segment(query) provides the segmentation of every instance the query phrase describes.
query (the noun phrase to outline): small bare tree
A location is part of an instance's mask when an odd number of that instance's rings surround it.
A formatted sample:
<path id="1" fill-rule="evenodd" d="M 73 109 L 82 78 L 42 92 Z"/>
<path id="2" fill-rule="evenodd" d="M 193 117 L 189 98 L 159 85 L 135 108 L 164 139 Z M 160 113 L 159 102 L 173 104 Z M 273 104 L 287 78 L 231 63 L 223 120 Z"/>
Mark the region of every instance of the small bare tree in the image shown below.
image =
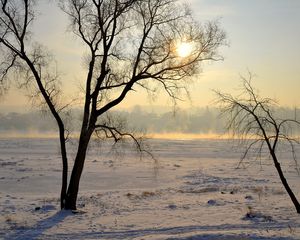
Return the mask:
<path id="1" fill-rule="evenodd" d="M 261 98 L 251 84 L 252 75 L 250 74 L 248 79 L 242 77 L 243 83 L 243 90 L 241 94 L 236 97 L 219 91 L 215 91 L 217 95 L 217 101 L 225 118 L 228 118 L 228 130 L 232 133 L 234 137 L 239 139 L 245 144 L 246 148 L 241 160 L 242 162 L 253 148 L 260 157 L 263 149 L 266 146 L 283 185 L 294 205 L 298 214 L 300 212 L 300 204 L 285 178 L 281 165 L 277 157 L 277 152 L 279 145 L 282 145 L 286 142 L 291 149 L 292 156 L 297 164 L 295 153 L 295 144 L 299 144 L 299 142 L 290 130 L 300 126 L 300 122 L 295 119 L 281 119 L 276 116 L 274 107 L 276 106 L 276 102 L 274 100 L 267 98 Z"/>
<path id="2" fill-rule="evenodd" d="M 0 28 L 1 74 L 0 82 L 4 84 L 10 77 L 10 73 L 18 73 L 20 79 L 37 87 L 38 96 L 43 100 L 56 121 L 58 126 L 63 166 L 63 171 L 61 195 L 61 208 L 70 209 L 76 209 L 76 204 L 80 180 L 84 165 L 89 142 L 94 133 L 117 140 L 127 136 L 134 138 L 132 134 L 124 132 L 115 121 L 111 121 L 107 117 L 110 111 L 125 99 L 127 95 L 139 86 L 149 91 L 155 91 L 159 85 L 174 101 L 179 98 L 179 93 L 187 87 L 186 81 L 199 71 L 200 63 L 207 61 L 214 61 L 222 59 L 218 52 L 219 47 L 225 44 L 225 35 L 216 22 L 209 22 L 203 26 L 194 21 L 189 10 L 174 0 L 72 0 L 60 1 L 60 7 L 70 18 L 70 27 L 75 35 L 79 38 L 87 52 L 86 61 L 86 78 L 84 79 L 83 114 L 77 152 L 68 185 L 68 164 L 66 146 L 66 131 L 61 111 L 66 107 L 61 101 L 63 92 L 57 84 L 59 79 L 53 67 L 53 62 L 42 45 L 32 44 L 30 30 L 31 23 L 35 20 L 34 0 L 1 0 Z M 180 56 L 177 49 L 182 42 L 189 45 L 189 53 Z"/>

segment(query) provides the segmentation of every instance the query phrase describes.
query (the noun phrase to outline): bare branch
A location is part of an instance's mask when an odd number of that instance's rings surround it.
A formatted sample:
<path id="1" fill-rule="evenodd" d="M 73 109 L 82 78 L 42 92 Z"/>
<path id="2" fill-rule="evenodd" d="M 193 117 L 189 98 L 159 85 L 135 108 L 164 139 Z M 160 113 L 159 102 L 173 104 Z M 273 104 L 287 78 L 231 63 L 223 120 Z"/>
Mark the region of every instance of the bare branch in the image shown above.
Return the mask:
<path id="1" fill-rule="evenodd" d="M 290 146 L 292 157 L 295 162 L 297 171 L 299 170 L 295 152 L 295 145 L 300 143 L 288 133 L 285 126 L 289 126 L 291 123 L 300 128 L 300 121 L 287 119 L 283 120 L 276 119 L 274 116 L 274 109 L 272 109 L 274 101 L 268 98 L 261 98 L 254 89 L 251 84 L 252 75 L 249 73 L 249 79 L 242 78 L 243 80 L 243 85 L 242 94 L 238 97 L 234 97 L 229 94 L 225 94 L 219 91 L 215 91 L 219 105 L 224 116 L 228 117 L 228 127 L 238 138 L 243 139 L 246 146 L 244 153 L 238 165 L 240 165 L 253 147 L 260 143 L 260 146 L 257 150 L 257 157 L 261 159 L 264 144 L 267 144 L 268 154 L 272 159 L 281 181 L 290 197 L 298 213 L 300 213 L 300 205 L 296 197 L 288 184 L 276 155 L 277 145 L 283 141 L 287 142 Z"/>
<path id="2" fill-rule="evenodd" d="M 128 139 L 131 139 L 134 143 L 136 147 L 136 148 L 141 154 L 145 153 L 151 157 L 151 158 L 155 159 L 152 153 L 144 147 L 143 143 L 144 137 L 141 136 L 137 137 L 133 132 L 133 130 L 126 130 L 127 126 L 126 120 L 119 117 L 106 114 L 105 118 L 99 123 L 98 122 L 95 126 L 95 133 L 97 137 L 102 139 L 102 134 L 104 134 L 104 137 L 108 139 L 113 139 L 115 143 Z"/>

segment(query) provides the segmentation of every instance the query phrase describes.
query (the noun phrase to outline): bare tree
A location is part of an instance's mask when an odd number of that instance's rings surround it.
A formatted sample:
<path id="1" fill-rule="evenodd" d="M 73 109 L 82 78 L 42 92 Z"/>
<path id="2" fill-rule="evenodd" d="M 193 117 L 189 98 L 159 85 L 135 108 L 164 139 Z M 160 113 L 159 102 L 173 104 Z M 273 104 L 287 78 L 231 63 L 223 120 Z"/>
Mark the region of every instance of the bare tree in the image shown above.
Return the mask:
<path id="1" fill-rule="evenodd" d="M 246 148 L 240 163 L 245 159 L 252 148 L 260 157 L 262 154 L 262 150 L 266 147 L 284 187 L 296 209 L 297 213 L 300 213 L 300 204 L 285 178 L 281 165 L 277 157 L 277 154 L 279 146 L 287 143 L 291 150 L 292 156 L 296 164 L 295 145 L 300 143 L 292 132 L 296 127 L 300 127 L 300 122 L 295 119 L 281 119 L 276 117 L 276 110 L 273 108 L 276 106 L 276 102 L 269 98 L 261 98 L 251 84 L 252 75 L 249 73 L 249 79 L 243 78 L 243 90 L 241 94 L 235 97 L 230 94 L 226 94 L 219 91 L 215 91 L 217 95 L 217 101 L 221 108 L 222 113 L 228 120 L 228 130 L 230 130 L 234 137 L 239 139 L 245 144 Z"/>
<path id="2" fill-rule="evenodd" d="M 56 72 L 49 71 L 51 59 L 48 54 L 41 45 L 36 44 L 32 46 L 29 40 L 31 35 L 29 28 L 35 17 L 33 9 L 34 1 L 27 0 L 21 1 L 15 1 L 1 0 L 0 25 L 0 49 L 1 55 L 0 74 L 0 81 L 1 85 L 6 85 L 11 73 L 15 73 L 18 77 L 23 79 L 25 85 L 31 83 L 33 80 L 36 84 L 36 87 L 38 94 L 44 101 L 57 123 L 59 135 L 63 168 L 62 175 L 61 206 L 64 206 L 63 201 L 66 197 L 67 181 L 68 165 L 66 149 L 66 144 L 65 127 L 62 119 L 60 115 L 60 110 L 57 98 L 59 91 Z"/>
<path id="3" fill-rule="evenodd" d="M 209 22 L 202 26 L 194 21 L 188 8 L 181 5 L 175 0 L 74 0 L 60 1 L 60 7 L 69 17 L 71 30 L 81 41 L 88 51 L 86 58 L 86 72 L 83 115 L 77 152 L 68 186 L 67 181 L 68 165 L 65 141 L 67 137 L 61 114 L 64 105 L 59 101 L 61 92 L 57 85 L 57 76 L 50 66 L 53 65 L 43 47 L 37 44 L 31 45 L 29 27 L 35 18 L 33 0 L 1 0 L 0 27 L 0 39 L 1 49 L 5 54 L 1 63 L 1 82 L 5 83 L 9 78 L 9 73 L 19 73 L 26 83 L 35 83 L 42 98 L 50 110 L 58 125 L 63 165 L 63 177 L 61 195 L 61 208 L 70 209 L 76 209 L 76 203 L 81 175 L 84 165 L 89 142 L 93 134 L 101 134 L 117 141 L 124 137 L 130 137 L 136 140 L 132 134 L 119 129 L 115 121 L 108 120 L 107 115 L 113 108 L 123 101 L 126 96 L 138 86 L 153 92 L 160 85 L 175 102 L 179 97 L 179 93 L 186 89 L 186 82 L 199 71 L 200 63 L 206 61 L 214 61 L 222 59 L 218 52 L 219 47 L 225 44 L 225 35 L 216 22 Z M 186 56 L 179 56 L 177 49 L 181 42 L 190 44 L 190 53 Z"/>

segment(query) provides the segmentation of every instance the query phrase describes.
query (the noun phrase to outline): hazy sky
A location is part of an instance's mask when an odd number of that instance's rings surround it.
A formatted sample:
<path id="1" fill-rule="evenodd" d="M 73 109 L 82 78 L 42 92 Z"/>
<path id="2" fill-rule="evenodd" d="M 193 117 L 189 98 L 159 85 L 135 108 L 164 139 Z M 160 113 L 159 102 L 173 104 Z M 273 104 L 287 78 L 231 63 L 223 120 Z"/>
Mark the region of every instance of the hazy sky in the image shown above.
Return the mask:
<path id="1" fill-rule="evenodd" d="M 218 19 L 227 34 L 230 46 L 222 48 L 221 52 L 224 57 L 224 61 L 203 65 L 203 72 L 191 87 L 191 102 L 188 101 L 181 105 L 190 106 L 203 106 L 211 103 L 214 98 L 211 89 L 220 89 L 227 92 L 232 91 L 240 86 L 239 74 L 246 75 L 248 70 L 256 74 L 254 83 L 263 95 L 277 99 L 282 105 L 300 106 L 300 60 L 300 0 L 185 0 L 190 6 L 194 13 L 196 19 L 203 21 Z M 63 77 L 71 87 L 68 94 L 75 95 L 84 72 L 82 65 L 82 56 L 84 52 L 71 32 L 66 32 L 67 20 L 57 7 L 54 0 L 50 1 L 38 1 L 40 12 L 34 27 L 35 31 L 34 39 L 44 44 L 56 57 Z M 26 102 L 22 92 L 11 93 L 4 98 L 0 100 L 0 109 L 8 109 L 12 111 L 18 106 L 22 108 Z M 162 97 L 157 100 L 149 100 L 146 93 L 132 93 L 122 106 L 129 107 L 137 104 L 147 104 L 162 105 L 167 99 Z"/>

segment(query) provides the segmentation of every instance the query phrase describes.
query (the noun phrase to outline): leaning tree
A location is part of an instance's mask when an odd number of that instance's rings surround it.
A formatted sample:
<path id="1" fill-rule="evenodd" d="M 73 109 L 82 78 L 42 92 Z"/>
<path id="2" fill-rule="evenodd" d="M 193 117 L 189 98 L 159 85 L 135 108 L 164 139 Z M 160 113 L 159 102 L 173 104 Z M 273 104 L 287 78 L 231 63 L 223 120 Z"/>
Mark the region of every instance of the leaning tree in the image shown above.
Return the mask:
<path id="1" fill-rule="evenodd" d="M 63 80 L 58 76 L 55 62 L 44 46 L 32 42 L 31 26 L 36 17 L 34 6 L 35 0 L 1 0 L 0 24 L 1 82 L 2 86 L 7 86 L 10 80 L 18 78 L 25 85 L 35 89 L 35 96 L 43 101 L 57 123 L 61 149 L 62 167 L 61 208 L 68 209 L 76 209 L 76 202 L 79 188 L 79 184 L 85 161 L 88 145 L 93 134 L 103 135 L 118 140 L 125 136 L 133 137 L 132 133 L 124 133 L 119 124 L 110 117 L 107 117 L 110 111 L 124 100 L 127 95 L 138 87 L 152 92 L 160 86 L 172 99 L 176 100 L 182 90 L 186 89 L 187 81 L 199 71 L 201 62 L 214 61 L 222 59 L 218 53 L 219 47 L 225 44 L 225 34 L 216 21 L 201 25 L 194 20 L 188 7 L 182 5 L 176 0 L 73 0 L 59 1 L 59 5 L 63 12 L 69 16 L 71 30 L 79 39 L 87 52 L 86 57 L 86 76 L 84 80 L 83 113 L 77 151 L 70 178 L 68 183 L 68 162 L 66 145 L 67 133 L 63 116 L 63 111 L 66 106 L 62 102 L 63 90 L 58 83 Z"/>
<path id="2" fill-rule="evenodd" d="M 300 204 L 296 196 L 288 183 L 281 165 L 281 162 L 278 158 L 278 150 L 280 146 L 288 148 L 294 160 L 297 168 L 297 162 L 295 152 L 295 145 L 300 144 L 297 134 L 300 126 L 300 122 L 296 119 L 280 118 L 276 113 L 276 102 L 269 98 L 262 98 L 253 87 L 251 83 L 252 75 L 250 72 L 248 79 L 242 77 L 243 83 L 242 92 L 237 96 L 216 91 L 217 97 L 217 103 L 219 104 L 222 114 L 227 120 L 227 127 L 234 137 L 240 140 L 246 147 L 240 163 L 245 159 L 252 149 L 260 158 L 266 148 L 267 153 L 271 158 L 275 167 L 282 184 L 284 187 L 296 209 L 297 213 L 300 213 Z"/>

